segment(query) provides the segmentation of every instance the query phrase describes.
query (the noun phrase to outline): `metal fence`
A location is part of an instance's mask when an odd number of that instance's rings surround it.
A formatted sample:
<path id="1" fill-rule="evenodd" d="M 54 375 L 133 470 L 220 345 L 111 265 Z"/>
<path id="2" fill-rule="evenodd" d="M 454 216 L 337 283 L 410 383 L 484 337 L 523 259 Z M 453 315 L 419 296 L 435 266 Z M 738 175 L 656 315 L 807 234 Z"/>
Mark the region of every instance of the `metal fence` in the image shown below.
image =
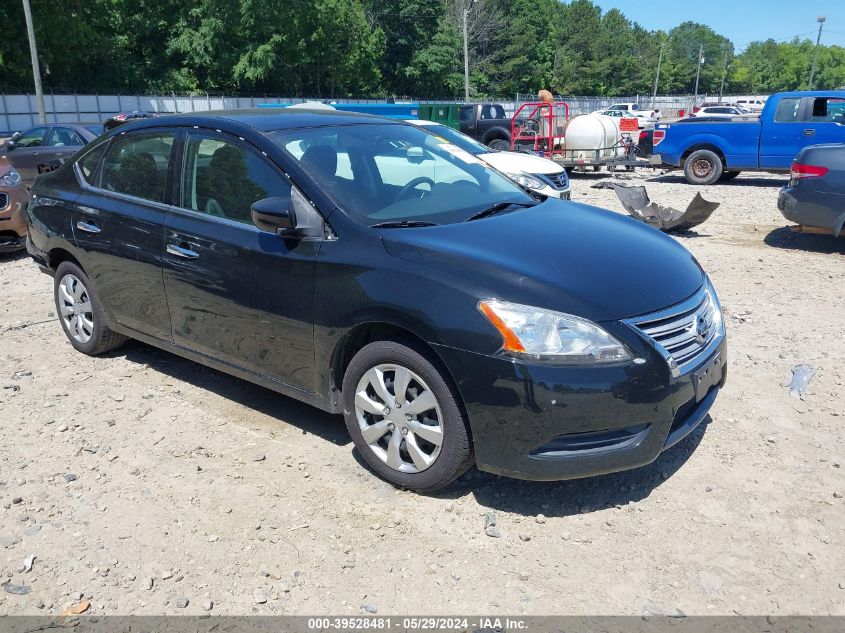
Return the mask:
<path id="1" fill-rule="evenodd" d="M 264 96 L 178 95 L 133 95 L 45 94 L 45 107 L 48 122 L 100 122 L 118 113 L 136 110 L 166 113 L 180 113 L 227 109 L 252 108 L 262 103 L 299 103 L 309 99 Z M 577 96 L 559 97 L 569 103 L 571 114 L 580 114 L 602 109 L 619 102 L 637 102 L 643 107 L 657 107 L 666 116 L 672 116 L 682 109 L 689 109 L 693 103 L 693 95 L 658 96 L 654 101 L 649 94 L 614 98 Z M 38 123 L 37 104 L 34 94 L 0 94 L 0 136 L 23 130 Z M 537 100 L 535 95 L 517 95 L 502 99 L 484 99 L 501 103 L 508 115 L 512 115 L 520 102 Z M 387 103 L 388 99 L 331 99 L 330 102 L 349 103 Z M 427 103 L 463 102 L 458 100 L 441 100 L 402 98 L 395 101 Z M 760 95 L 733 95 L 722 98 L 728 102 L 741 98 L 760 98 Z M 698 95 L 698 101 L 716 101 L 716 96 Z"/>

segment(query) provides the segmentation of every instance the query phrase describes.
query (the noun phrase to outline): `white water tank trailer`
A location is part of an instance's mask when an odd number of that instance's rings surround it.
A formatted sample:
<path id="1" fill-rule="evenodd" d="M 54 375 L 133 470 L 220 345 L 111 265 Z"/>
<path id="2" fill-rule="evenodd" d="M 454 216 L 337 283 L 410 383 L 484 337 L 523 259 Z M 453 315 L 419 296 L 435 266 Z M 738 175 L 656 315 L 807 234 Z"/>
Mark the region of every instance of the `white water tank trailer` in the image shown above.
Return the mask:
<path id="1" fill-rule="evenodd" d="M 602 115 L 589 114 L 591 115 L 579 115 L 569 119 L 564 130 L 565 145 L 568 158 L 582 159 L 608 158 L 620 155 L 623 151 L 619 144 L 621 136 L 618 119 Z M 597 157 L 596 150 L 601 150 Z"/>

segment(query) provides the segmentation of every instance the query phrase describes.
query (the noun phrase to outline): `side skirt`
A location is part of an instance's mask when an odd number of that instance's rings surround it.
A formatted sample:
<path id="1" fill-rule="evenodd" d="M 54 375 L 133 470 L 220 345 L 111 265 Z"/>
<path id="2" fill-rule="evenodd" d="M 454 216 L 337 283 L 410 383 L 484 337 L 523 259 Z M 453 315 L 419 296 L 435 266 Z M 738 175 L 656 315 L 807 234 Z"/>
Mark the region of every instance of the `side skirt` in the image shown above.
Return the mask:
<path id="1" fill-rule="evenodd" d="M 329 402 L 316 393 L 305 390 L 240 367 L 214 358 L 207 355 L 134 330 L 120 325 L 110 323 L 109 327 L 115 331 L 142 342 L 182 357 L 266 388 L 281 394 L 303 402 L 329 413 L 339 413 L 331 407 Z"/>

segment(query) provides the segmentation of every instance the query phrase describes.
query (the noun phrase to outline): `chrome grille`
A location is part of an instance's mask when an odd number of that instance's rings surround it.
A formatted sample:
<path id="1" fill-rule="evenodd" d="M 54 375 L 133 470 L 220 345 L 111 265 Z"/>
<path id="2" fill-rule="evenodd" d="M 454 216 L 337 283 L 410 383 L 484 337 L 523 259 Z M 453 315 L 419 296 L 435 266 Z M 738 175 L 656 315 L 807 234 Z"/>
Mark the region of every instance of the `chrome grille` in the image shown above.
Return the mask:
<path id="1" fill-rule="evenodd" d="M 721 314 L 709 289 L 703 289 L 688 301 L 664 311 L 631 319 L 630 323 L 651 339 L 667 359 L 671 367 L 677 367 L 681 372 L 697 363 L 702 355 L 710 351 L 711 346 L 721 333 Z"/>
<path id="2" fill-rule="evenodd" d="M 8 206 L 9 202 L 9 198 L 7 193 L 3 192 L 0 192 L 0 209 L 4 209 Z"/>
<path id="3" fill-rule="evenodd" d="M 551 184 L 551 186 L 558 190 L 565 190 L 568 186 L 568 178 L 565 170 L 555 174 L 535 174 L 536 177 Z"/>

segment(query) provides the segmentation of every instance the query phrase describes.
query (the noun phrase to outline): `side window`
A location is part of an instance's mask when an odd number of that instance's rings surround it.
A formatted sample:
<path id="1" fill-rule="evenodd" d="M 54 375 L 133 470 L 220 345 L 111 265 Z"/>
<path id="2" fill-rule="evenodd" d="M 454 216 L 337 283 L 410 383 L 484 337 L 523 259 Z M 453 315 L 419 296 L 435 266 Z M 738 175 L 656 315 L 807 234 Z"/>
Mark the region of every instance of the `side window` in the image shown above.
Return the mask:
<path id="1" fill-rule="evenodd" d="M 170 132 L 133 135 L 113 141 L 103 161 L 101 187 L 104 189 L 157 202 L 165 202 L 165 184 L 175 136 Z"/>
<path id="2" fill-rule="evenodd" d="M 460 122 L 471 122 L 473 118 L 473 112 L 474 106 L 464 106 L 460 108 Z"/>
<path id="3" fill-rule="evenodd" d="M 75 130 L 63 127 L 54 127 L 49 134 L 46 145 L 53 147 L 64 147 L 81 146 L 85 144 L 83 140 Z"/>
<path id="4" fill-rule="evenodd" d="M 253 203 L 264 198 L 291 195 L 291 186 L 281 173 L 256 152 L 241 145 L 221 138 L 197 134 L 189 134 L 186 145 L 181 190 L 181 207 L 215 216 L 252 224 L 250 208 Z"/>
<path id="5" fill-rule="evenodd" d="M 838 98 L 825 98 L 817 98 L 813 99 L 812 118 L 812 122 L 845 122 L 845 100 Z"/>
<path id="6" fill-rule="evenodd" d="M 774 117 L 774 122 L 795 122 L 798 120 L 798 116 L 800 105 L 800 98 L 783 98 L 777 105 Z"/>
<path id="7" fill-rule="evenodd" d="M 15 143 L 17 147 L 34 147 L 41 146 L 44 135 L 47 129 L 46 127 L 37 127 L 26 131 L 15 139 Z"/>
<path id="8" fill-rule="evenodd" d="M 94 185 L 94 180 L 96 173 L 97 167 L 108 144 L 109 143 L 105 142 L 98 145 L 81 157 L 78 163 L 80 171 L 85 181 L 89 184 Z"/>

